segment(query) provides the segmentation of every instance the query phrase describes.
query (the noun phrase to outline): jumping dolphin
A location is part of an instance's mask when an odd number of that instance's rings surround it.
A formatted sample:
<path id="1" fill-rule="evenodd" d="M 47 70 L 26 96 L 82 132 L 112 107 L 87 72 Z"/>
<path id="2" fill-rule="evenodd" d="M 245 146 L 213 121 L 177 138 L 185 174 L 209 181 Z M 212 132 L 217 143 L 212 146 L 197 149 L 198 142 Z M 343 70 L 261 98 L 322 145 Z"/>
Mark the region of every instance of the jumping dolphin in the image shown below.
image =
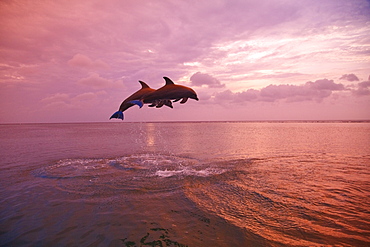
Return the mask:
<path id="1" fill-rule="evenodd" d="M 132 101 L 131 102 L 140 106 L 144 103 L 151 103 L 150 107 L 151 106 L 161 107 L 161 106 L 169 104 L 169 101 L 172 104 L 171 100 L 174 100 L 174 102 L 181 100 L 180 104 L 185 104 L 189 97 L 198 101 L 199 100 L 195 91 L 188 87 L 180 85 L 176 85 L 172 80 L 167 77 L 163 77 L 166 83 L 164 86 L 158 89 L 151 93 L 146 95 L 142 98 L 141 102 L 136 100 Z"/>
<path id="2" fill-rule="evenodd" d="M 124 120 L 123 119 L 124 117 L 122 112 L 133 106 L 138 103 L 131 103 L 138 100 L 142 100 L 145 96 L 155 91 L 155 89 L 150 88 L 145 82 L 141 81 L 138 82 L 141 84 L 142 88 L 124 100 L 121 104 L 118 111 L 113 114 L 110 118 L 110 119 L 115 118 Z"/>

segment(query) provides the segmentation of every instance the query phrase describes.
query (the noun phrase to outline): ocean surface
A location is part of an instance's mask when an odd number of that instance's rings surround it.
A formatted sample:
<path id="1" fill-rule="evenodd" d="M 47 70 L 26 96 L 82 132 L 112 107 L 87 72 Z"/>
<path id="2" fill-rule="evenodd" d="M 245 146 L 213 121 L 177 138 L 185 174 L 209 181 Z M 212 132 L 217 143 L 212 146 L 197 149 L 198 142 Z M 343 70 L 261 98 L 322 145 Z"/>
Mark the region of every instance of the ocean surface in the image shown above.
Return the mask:
<path id="1" fill-rule="evenodd" d="M 331 122 L 191 122 L 149 123 L 108 122 L 104 123 L 40 124 L 0 125 L 0 209 L 0 246 L 349 246 L 370 246 L 370 123 Z"/>

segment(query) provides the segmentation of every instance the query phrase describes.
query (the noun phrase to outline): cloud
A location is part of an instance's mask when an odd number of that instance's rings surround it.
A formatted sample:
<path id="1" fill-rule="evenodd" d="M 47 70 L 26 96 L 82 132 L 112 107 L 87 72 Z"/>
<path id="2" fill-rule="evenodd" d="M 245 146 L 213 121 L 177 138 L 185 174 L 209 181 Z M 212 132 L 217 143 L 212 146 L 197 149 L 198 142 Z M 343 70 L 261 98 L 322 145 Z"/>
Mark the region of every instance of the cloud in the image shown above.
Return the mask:
<path id="1" fill-rule="evenodd" d="M 91 75 L 78 81 L 78 84 L 89 86 L 90 86 L 96 89 L 99 88 L 108 88 L 113 86 L 113 84 L 111 80 L 100 77 L 100 75 L 96 73 L 92 73 Z"/>
<path id="2" fill-rule="evenodd" d="M 197 72 L 190 77 L 191 84 L 194 86 L 201 86 L 205 85 L 211 88 L 218 88 L 225 87 L 225 84 L 221 84 L 221 82 L 217 79 L 208 74 L 199 72 Z"/>
<path id="3" fill-rule="evenodd" d="M 252 102 L 297 101 L 320 101 L 339 91 L 347 90 L 352 97 L 368 95 L 370 89 L 365 82 L 354 85 L 350 88 L 331 81 L 315 81 L 304 84 L 296 82 L 306 82 L 308 78 L 341 78 L 343 83 L 358 83 L 358 79 L 368 75 L 369 17 L 369 6 L 367 2 L 360 0 L 348 4 L 348 0 L 317 1 L 311 0 L 263 0 L 259 1 L 217 0 L 210 5 L 208 1 L 193 1 L 191 5 L 184 1 L 119 1 L 115 0 L 73 1 L 30 1 L 14 0 L 0 2 L 0 83 L 1 103 L 10 107 L 4 119 L 11 122 L 17 109 L 37 109 L 40 104 L 50 102 L 62 106 L 64 101 L 72 105 L 72 97 L 86 103 L 89 97 L 93 100 L 95 96 L 89 92 L 103 90 L 107 92 L 106 102 L 120 101 L 123 93 L 129 95 L 139 88 L 138 80 L 147 81 L 154 89 L 163 85 L 162 76 L 169 76 L 175 80 L 189 78 L 191 85 L 196 86 L 203 101 L 212 104 L 215 98 L 225 101 Z M 171 119 L 170 114 L 162 119 Z M 361 97 L 361 101 L 366 101 L 367 97 Z M 49 121 L 48 113 L 43 115 Z M 21 122 L 29 120 L 19 118 Z M 116 90 L 120 85 L 122 90 Z"/>
<path id="4" fill-rule="evenodd" d="M 245 91 L 234 93 L 229 90 L 216 94 L 215 98 L 216 102 L 219 101 L 246 102 L 253 101 L 257 101 L 272 102 L 280 100 L 284 100 L 288 102 L 315 101 L 320 102 L 325 98 L 329 97 L 334 91 L 341 91 L 345 90 L 344 85 L 335 83 L 331 80 L 323 79 L 312 82 L 310 81 L 304 84 L 300 85 L 282 84 L 284 85 L 275 85 L 271 84 L 259 90 L 249 89 Z"/>
<path id="5" fill-rule="evenodd" d="M 74 96 L 70 94 L 61 93 L 57 93 L 41 99 L 41 103 L 46 107 L 48 108 L 55 109 L 59 107 L 59 110 L 85 107 L 95 105 L 100 101 L 100 96 L 102 96 L 106 95 L 106 91 L 99 91 L 97 92 L 88 92 L 79 94 Z"/>
<path id="6" fill-rule="evenodd" d="M 69 95 L 64 93 L 58 93 L 54 94 L 50 96 L 46 97 L 41 100 L 42 102 L 48 104 L 58 102 L 64 102 L 69 101 Z"/>
<path id="7" fill-rule="evenodd" d="M 352 93 L 356 96 L 363 96 L 370 95 L 370 80 L 368 81 L 364 81 L 357 84 L 357 89 L 352 90 Z"/>
<path id="8" fill-rule="evenodd" d="M 258 98 L 260 94 L 260 91 L 258 90 L 252 89 L 248 89 L 248 90 L 240 92 L 234 93 L 230 90 L 226 90 L 222 92 L 216 94 L 215 100 L 217 101 L 221 100 L 222 101 L 226 100 L 228 101 L 237 102 L 256 101 Z"/>
<path id="9" fill-rule="evenodd" d="M 323 79 L 322 80 L 318 80 L 314 82 L 307 82 L 306 85 L 307 86 L 310 88 L 317 90 L 322 90 L 339 91 L 344 90 L 344 85 L 335 83 L 334 82 L 333 80 Z"/>
<path id="10" fill-rule="evenodd" d="M 359 81 L 359 78 L 354 74 L 345 74 L 341 76 L 340 79 L 340 80 L 355 81 Z"/>
<path id="11" fill-rule="evenodd" d="M 73 58 L 68 61 L 68 64 L 71 66 L 86 68 L 97 69 L 108 69 L 109 67 L 109 65 L 101 60 L 100 59 L 96 60 L 95 61 L 89 58 L 88 56 L 80 54 L 77 54 L 73 56 Z"/>

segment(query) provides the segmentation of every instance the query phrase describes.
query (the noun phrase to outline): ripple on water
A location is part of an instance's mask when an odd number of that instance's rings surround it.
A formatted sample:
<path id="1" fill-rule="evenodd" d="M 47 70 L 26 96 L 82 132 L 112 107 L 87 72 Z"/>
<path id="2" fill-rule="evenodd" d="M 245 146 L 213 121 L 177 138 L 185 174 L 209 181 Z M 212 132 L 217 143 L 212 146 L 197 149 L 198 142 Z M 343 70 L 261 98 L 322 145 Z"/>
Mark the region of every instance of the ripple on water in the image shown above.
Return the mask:
<path id="1" fill-rule="evenodd" d="M 301 165 L 302 157 L 296 157 L 281 157 L 265 159 L 253 159 L 251 164 L 241 170 L 242 166 L 235 167 L 215 178 L 187 180 L 185 195 L 203 210 L 219 216 L 232 224 L 255 234 L 268 241 L 271 245 L 284 246 L 294 245 L 299 246 L 321 246 L 325 245 L 364 246 L 368 243 L 369 230 L 365 226 L 369 221 L 368 212 L 364 194 L 358 193 L 359 189 L 357 185 L 351 182 L 351 177 L 335 174 L 329 169 L 313 169 L 323 166 L 317 159 L 312 162 L 315 166 L 311 164 Z M 326 161 L 325 166 L 332 166 L 330 162 Z M 334 167 L 339 167 L 335 162 Z"/>
<path id="2" fill-rule="evenodd" d="M 178 181 L 190 176 L 194 176 L 205 177 L 223 173 L 224 169 L 213 167 L 209 164 L 202 163 L 195 159 L 185 157 L 163 154 L 152 154 L 144 153 L 114 158 L 78 159 L 64 159 L 34 171 L 34 175 L 37 177 L 50 180 L 57 189 L 65 191 L 69 193 L 109 195 L 118 191 L 127 191 L 136 192 L 153 191 L 160 192 L 173 190 L 182 186 Z"/>

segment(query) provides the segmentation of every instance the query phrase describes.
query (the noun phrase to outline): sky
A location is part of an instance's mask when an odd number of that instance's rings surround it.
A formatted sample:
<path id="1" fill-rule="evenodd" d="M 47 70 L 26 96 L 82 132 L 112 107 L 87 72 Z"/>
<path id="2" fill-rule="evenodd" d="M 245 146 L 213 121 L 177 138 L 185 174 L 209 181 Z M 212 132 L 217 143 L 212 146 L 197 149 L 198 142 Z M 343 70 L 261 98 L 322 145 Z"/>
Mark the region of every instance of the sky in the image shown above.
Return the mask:
<path id="1" fill-rule="evenodd" d="M 123 100 L 140 88 L 139 79 L 156 89 L 164 85 L 163 75 L 169 77 L 176 83 L 193 88 L 198 93 L 199 101 L 190 99 L 184 104 L 174 103 L 174 109 L 163 107 L 159 109 L 132 107 L 125 112 L 125 122 L 164 121 L 247 121 L 270 120 L 370 120 L 370 0 L 227 0 L 169 1 L 120 0 L 52 1 L 2 0 L 0 6 L 0 123 L 107 122 L 116 122 L 121 120 L 109 120 Z"/>

